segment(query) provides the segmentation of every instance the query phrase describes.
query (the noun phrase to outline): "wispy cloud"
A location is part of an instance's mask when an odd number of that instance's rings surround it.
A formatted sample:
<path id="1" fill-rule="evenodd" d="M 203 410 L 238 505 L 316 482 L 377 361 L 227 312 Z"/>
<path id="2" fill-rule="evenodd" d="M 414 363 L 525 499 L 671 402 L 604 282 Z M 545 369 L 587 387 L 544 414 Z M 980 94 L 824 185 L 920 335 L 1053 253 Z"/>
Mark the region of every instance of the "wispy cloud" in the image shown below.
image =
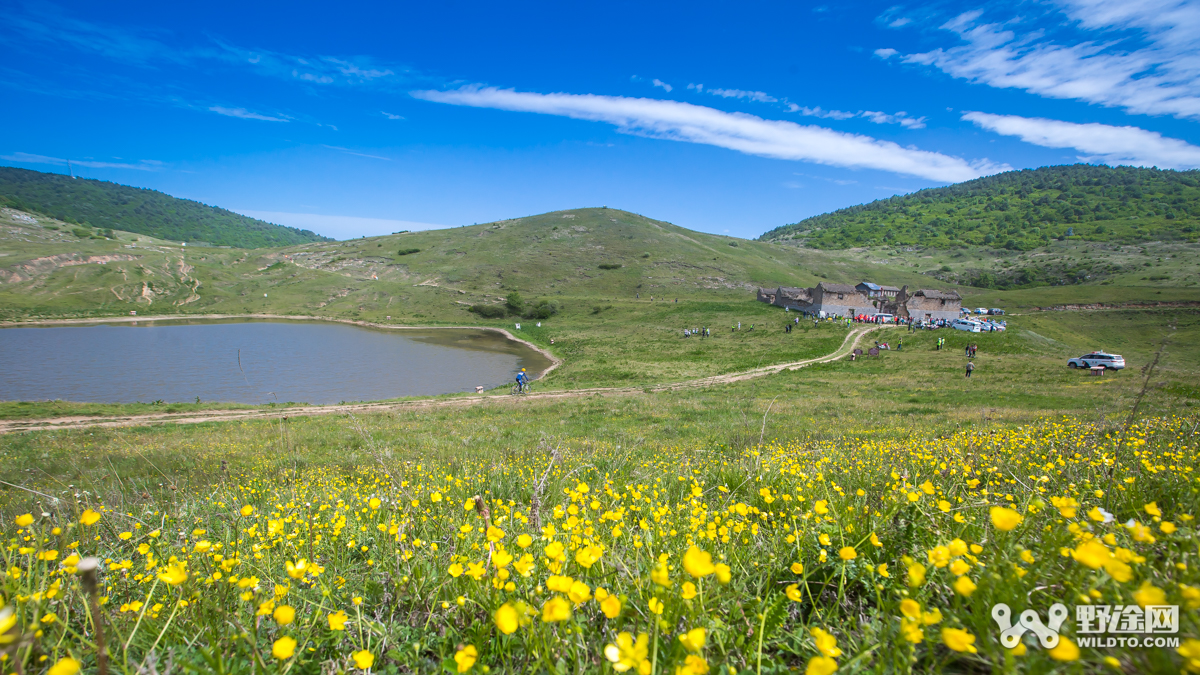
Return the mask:
<path id="1" fill-rule="evenodd" d="M 693 90 L 725 98 L 744 99 L 758 102 L 769 103 L 777 103 L 779 99 L 761 91 L 751 91 L 738 89 L 718 88 L 711 88 L 705 89 L 703 84 L 689 84 L 687 88 Z"/>
<path id="2" fill-rule="evenodd" d="M 396 64 L 379 63 L 375 58 L 364 56 L 306 56 L 287 54 L 270 50 L 247 48 L 220 41 L 213 41 L 216 48 L 205 54 L 226 63 L 243 67 L 261 75 L 316 85 L 345 86 L 369 86 L 386 89 L 431 80 L 421 75 L 414 69 Z"/>
<path id="3" fill-rule="evenodd" d="M 157 68 L 167 64 L 197 67 L 222 64 L 262 75 L 314 85 L 347 86 L 368 85 L 396 90 L 423 82 L 431 85 L 435 80 L 401 64 L 381 62 L 374 58 L 360 55 L 297 55 L 262 49 L 250 48 L 215 39 L 188 44 L 166 31 L 135 28 L 80 20 L 65 14 L 52 6 L 31 3 L 6 15 L 0 30 L 14 36 L 9 44 L 30 46 L 45 43 L 55 43 L 124 63 L 149 68 Z"/>
<path id="4" fill-rule="evenodd" d="M 788 110 L 804 116 L 842 120 L 849 119 L 857 116 L 857 113 L 837 110 L 825 110 L 819 106 L 812 108 L 805 106 L 800 106 L 793 103 L 788 103 Z"/>
<path id="5" fill-rule="evenodd" d="M 381 111 L 381 114 L 390 120 L 404 120 L 405 117 L 387 112 L 385 111 Z"/>
<path id="6" fill-rule="evenodd" d="M 343 147 L 323 144 L 322 147 L 339 151 L 348 154 L 368 158 L 387 161 L 391 161 L 392 158 L 369 154 Z"/>
<path id="7" fill-rule="evenodd" d="M 845 133 L 822 127 L 801 125 L 789 121 L 769 120 L 743 113 L 731 113 L 683 102 L 598 95 L 544 94 L 477 86 L 466 86 L 455 90 L 441 91 L 427 90 L 410 92 L 418 99 L 456 105 L 547 114 L 614 124 L 620 132 L 656 138 L 717 146 L 748 154 L 780 159 L 804 161 L 839 167 L 877 169 L 949 182 L 965 180 L 1009 168 L 983 160 L 970 161 L 938 153 L 911 148 L 861 135 Z"/>
<path id="8" fill-rule="evenodd" d="M 244 119 L 277 122 L 286 122 L 290 120 L 285 118 L 266 115 L 249 111 L 244 108 L 230 108 L 222 106 L 212 106 L 207 109 L 220 115 Z"/>
<path id="9" fill-rule="evenodd" d="M 1200 168 L 1200 147 L 1189 144 L 1182 140 L 1165 137 L 1159 133 L 1132 126 L 1114 126 L 1095 123 L 1081 124 L 1042 118 L 1029 118 L 1011 115 L 998 115 L 980 112 L 966 112 L 961 118 L 982 128 L 1002 135 L 1013 136 L 1031 144 L 1053 148 L 1073 148 L 1085 154 L 1079 159 L 1115 165 L 1157 166 L 1161 168 L 1180 169 Z"/>
<path id="10" fill-rule="evenodd" d="M 925 123 L 926 117 L 915 118 L 908 116 L 906 112 L 902 111 L 892 114 L 876 111 L 861 111 L 860 116 L 875 124 L 898 124 L 905 128 L 914 129 L 918 129 L 925 128 Z"/>
<path id="11" fill-rule="evenodd" d="M 788 102 L 787 106 L 789 111 L 805 116 L 842 120 L 861 118 L 876 124 L 898 124 L 905 128 L 912 129 L 920 129 L 925 128 L 926 117 L 913 118 L 903 111 L 890 114 L 879 111 L 862 111 L 852 112 L 836 110 L 826 110 L 820 107 L 811 108 Z"/>
<path id="12" fill-rule="evenodd" d="M 72 166 L 96 168 L 125 169 L 147 171 L 159 171 L 165 166 L 161 161 L 153 160 L 141 160 L 136 163 L 99 161 L 88 159 L 73 159 L 59 158 L 22 152 L 15 152 L 7 155 L 0 155 L 0 159 L 20 163 L 48 164 L 66 167 L 69 161 Z"/>
<path id="13" fill-rule="evenodd" d="M 1079 100 L 1142 114 L 1167 114 L 1183 118 L 1200 118 L 1200 20 L 1200 3 L 1188 0 L 1060 0 L 1050 16 L 1026 18 L 1010 16 L 1001 21 L 985 21 L 983 9 L 962 13 L 939 27 L 958 36 L 961 44 L 902 56 L 904 63 L 933 66 L 955 77 L 1000 88 L 1013 88 L 1050 98 Z M 883 59 L 899 54 L 893 49 L 875 51 Z M 1058 25 L 1047 30 L 1042 24 L 1048 21 Z"/>
<path id="14" fill-rule="evenodd" d="M 652 85 L 663 89 L 668 93 L 673 90 L 673 86 L 656 78 L 652 80 Z"/>

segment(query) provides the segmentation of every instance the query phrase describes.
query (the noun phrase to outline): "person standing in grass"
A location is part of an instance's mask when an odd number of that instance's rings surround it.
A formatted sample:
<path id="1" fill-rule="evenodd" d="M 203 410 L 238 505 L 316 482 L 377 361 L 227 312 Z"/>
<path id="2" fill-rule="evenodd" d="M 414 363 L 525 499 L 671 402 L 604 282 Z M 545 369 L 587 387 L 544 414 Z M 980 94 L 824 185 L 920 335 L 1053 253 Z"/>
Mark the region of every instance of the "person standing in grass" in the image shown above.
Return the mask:
<path id="1" fill-rule="evenodd" d="M 965 370 L 965 377 L 970 378 L 975 367 L 974 363 L 969 361 L 966 365 Z"/>

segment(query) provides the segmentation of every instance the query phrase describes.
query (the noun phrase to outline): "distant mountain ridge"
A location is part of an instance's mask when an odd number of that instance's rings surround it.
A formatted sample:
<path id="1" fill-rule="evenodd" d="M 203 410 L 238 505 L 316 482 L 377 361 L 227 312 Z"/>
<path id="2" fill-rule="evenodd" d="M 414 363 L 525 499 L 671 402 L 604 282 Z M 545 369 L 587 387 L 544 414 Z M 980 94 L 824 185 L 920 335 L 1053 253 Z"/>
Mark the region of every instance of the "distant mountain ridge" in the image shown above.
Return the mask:
<path id="1" fill-rule="evenodd" d="M 1028 251 L 1046 245 L 1053 239 L 1074 238 L 1100 242 L 1135 243 L 1150 241 L 1195 241 L 1200 234 L 1200 171 L 1182 171 L 1076 164 L 1006 172 L 945 187 L 933 188 L 834 211 L 774 229 L 758 238 L 763 241 L 793 241 L 812 248 L 837 249 L 872 246 L 919 246 L 944 249 L 975 245 Z"/>
<path id="2" fill-rule="evenodd" d="M 204 243 L 242 248 L 277 247 L 332 240 L 309 231 L 270 223 L 191 200 L 177 198 L 151 189 L 137 188 L 99 180 L 79 178 L 12 167 L 0 167 L 0 204 L 44 214 L 69 223 L 87 225 L 98 228 L 121 230 L 172 241 Z"/>

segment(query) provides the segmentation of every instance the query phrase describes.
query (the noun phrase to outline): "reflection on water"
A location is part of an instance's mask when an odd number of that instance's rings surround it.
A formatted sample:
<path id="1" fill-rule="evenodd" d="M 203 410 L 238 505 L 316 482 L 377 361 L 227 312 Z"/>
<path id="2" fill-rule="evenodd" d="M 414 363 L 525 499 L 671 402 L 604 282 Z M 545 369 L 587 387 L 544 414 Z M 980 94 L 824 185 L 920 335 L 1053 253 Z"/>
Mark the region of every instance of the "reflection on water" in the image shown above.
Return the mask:
<path id="1" fill-rule="evenodd" d="M 443 394 L 498 386 L 509 382 L 521 366 L 536 374 L 550 365 L 543 355 L 494 331 L 471 329 L 385 330 L 322 322 L 255 321 L 223 322 L 178 320 L 115 324 L 0 329 L 0 400 L 63 400 L 83 402 L 217 401 L 255 403 L 294 401 L 321 404 Z"/>

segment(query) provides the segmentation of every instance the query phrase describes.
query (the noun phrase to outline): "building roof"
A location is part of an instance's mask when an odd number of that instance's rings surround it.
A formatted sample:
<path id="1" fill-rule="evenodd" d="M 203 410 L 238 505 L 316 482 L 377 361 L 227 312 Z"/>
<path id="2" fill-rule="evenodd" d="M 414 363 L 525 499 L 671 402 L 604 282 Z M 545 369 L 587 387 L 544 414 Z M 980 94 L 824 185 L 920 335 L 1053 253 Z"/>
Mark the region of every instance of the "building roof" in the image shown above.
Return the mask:
<path id="1" fill-rule="evenodd" d="M 887 291 L 892 291 L 899 292 L 901 289 L 897 287 L 892 286 L 888 286 L 884 285 L 886 286 L 879 286 L 880 290 Z"/>
<path id="2" fill-rule="evenodd" d="M 882 290 L 882 287 L 878 285 L 871 282 L 864 281 L 857 285 L 865 287 L 870 290 Z"/>
<path id="3" fill-rule="evenodd" d="M 816 286 L 826 292 L 847 293 L 854 293 L 858 290 L 853 286 L 842 284 L 823 282 L 821 282 Z"/>
<path id="4" fill-rule="evenodd" d="M 926 289 L 916 291 L 915 295 L 921 295 L 930 299 L 934 299 L 961 300 L 961 296 L 955 291 L 945 291 Z"/>

